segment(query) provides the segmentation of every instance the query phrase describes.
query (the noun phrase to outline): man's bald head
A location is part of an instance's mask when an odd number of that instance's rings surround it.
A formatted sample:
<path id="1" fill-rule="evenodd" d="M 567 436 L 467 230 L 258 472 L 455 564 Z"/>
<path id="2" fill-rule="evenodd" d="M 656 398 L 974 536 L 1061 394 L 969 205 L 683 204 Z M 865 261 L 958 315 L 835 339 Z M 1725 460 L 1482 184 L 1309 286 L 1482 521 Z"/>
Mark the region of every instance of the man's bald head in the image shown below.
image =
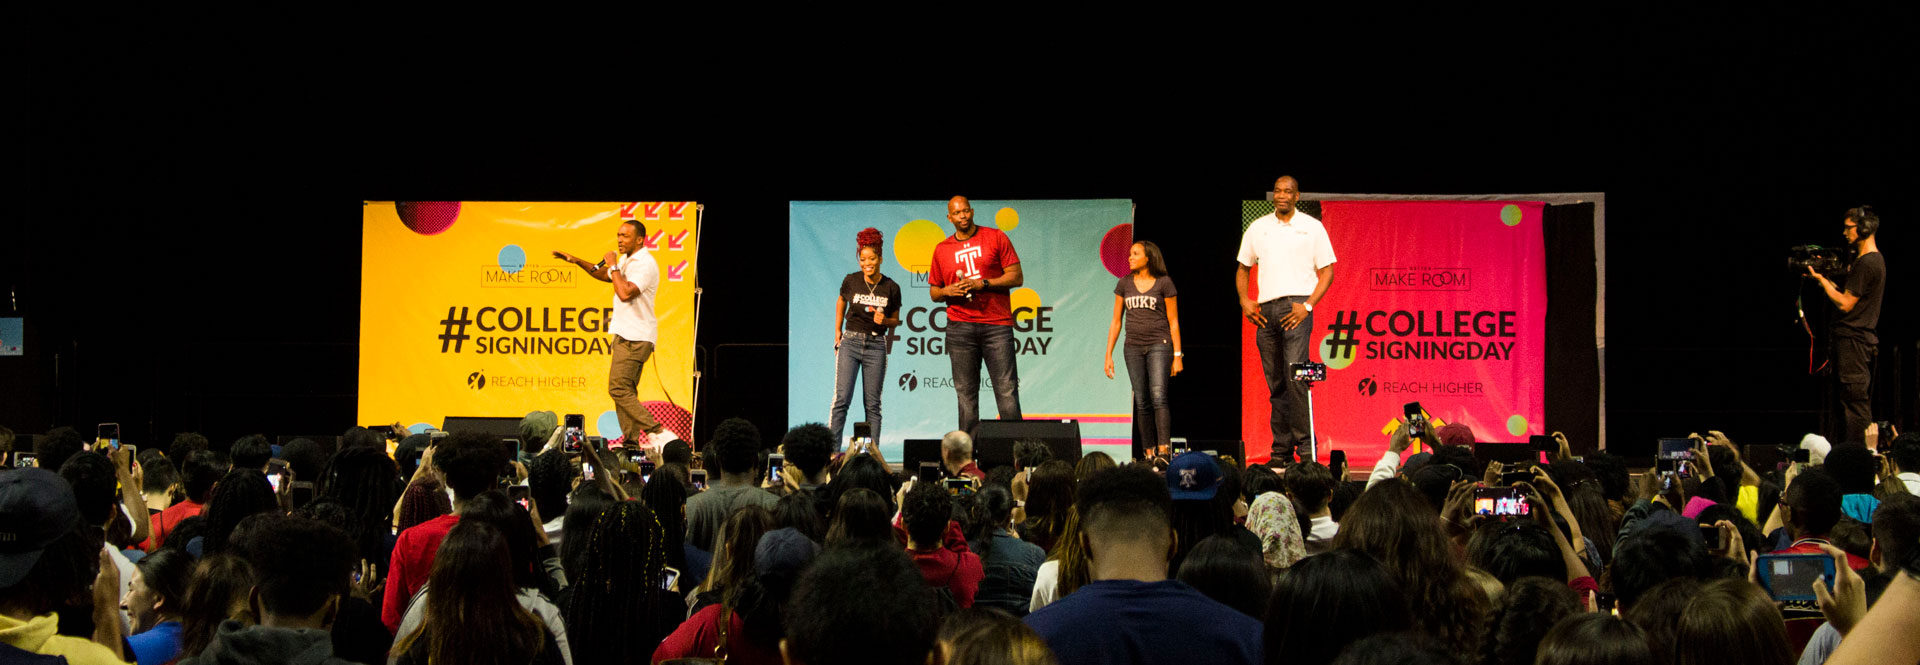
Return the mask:
<path id="1" fill-rule="evenodd" d="M 956 235 L 964 237 L 972 234 L 974 229 L 973 218 L 973 211 L 969 200 L 963 196 L 956 196 L 949 199 L 947 218 L 955 227 Z"/>

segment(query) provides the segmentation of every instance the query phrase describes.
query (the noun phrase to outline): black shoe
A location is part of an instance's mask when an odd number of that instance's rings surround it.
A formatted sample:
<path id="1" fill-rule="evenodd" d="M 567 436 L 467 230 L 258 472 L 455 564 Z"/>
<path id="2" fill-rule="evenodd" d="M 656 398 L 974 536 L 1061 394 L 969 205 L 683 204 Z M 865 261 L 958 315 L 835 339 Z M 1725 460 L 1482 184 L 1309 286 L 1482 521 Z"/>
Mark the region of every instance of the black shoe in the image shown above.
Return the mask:
<path id="1" fill-rule="evenodd" d="M 1279 469 L 1283 469 L 1293 466 L 1295 462 L 1290 455 L 1286 457 L 1275 457 L 1270 459 L 1265 465 L 1270 468 Z"/>

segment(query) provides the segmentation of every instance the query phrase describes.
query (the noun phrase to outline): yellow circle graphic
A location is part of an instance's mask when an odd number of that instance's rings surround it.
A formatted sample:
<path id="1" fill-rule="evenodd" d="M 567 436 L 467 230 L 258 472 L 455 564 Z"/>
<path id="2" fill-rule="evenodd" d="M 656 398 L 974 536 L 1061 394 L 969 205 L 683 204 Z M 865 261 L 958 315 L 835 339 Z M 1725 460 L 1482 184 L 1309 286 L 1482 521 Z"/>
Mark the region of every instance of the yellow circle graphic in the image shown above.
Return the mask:
<path id="1" fill-rule="evenodd" d="M 1034 289 L 1022 287 L 1014 290 L 1010 293 L 1010 304 L 1016 320 L 1030 320 L 1035 317 L 1042 304 L 1040 295 Z"/>
<path id="2" fill-rule="evenodd" d="M 902 226 L 894 235 L 892 239 L 894 257 L 901 270 L 908 273 L 924 273 L 929 269 L 935 247 L 947 236 L 944 229 L 934 222 L 926 220 L 913 220 Z"/>
<path id="3" fill-rule="evenodd" d="M 1526 418 L 1520 415 L 1511 415 L 1506 424 L 1510 435 L 1516 436 L 1520 436 L 1527 433 L 1529 424 Z"/>
<path id="4" fill-rule="evenodd" d="M 1020 223 L 1019 213 L 1015 209 L 1008 207 L 1002 207 L 995 214 L 995 227 L 1004 232 L 1014 230 Z"/>

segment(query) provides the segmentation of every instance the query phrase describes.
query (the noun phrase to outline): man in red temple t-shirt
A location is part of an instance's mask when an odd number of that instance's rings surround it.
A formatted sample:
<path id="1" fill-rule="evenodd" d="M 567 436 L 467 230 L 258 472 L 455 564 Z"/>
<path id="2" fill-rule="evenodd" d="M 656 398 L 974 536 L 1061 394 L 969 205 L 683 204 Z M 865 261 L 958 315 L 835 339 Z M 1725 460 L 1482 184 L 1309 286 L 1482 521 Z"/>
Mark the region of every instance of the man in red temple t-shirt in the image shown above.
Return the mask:
<path id="1" fill-rule="evenodd" d="M 928 278 L 931 300 L 946 305 L 946 350 L 951 362 L 953 383 L 959 402 L 959 430 L 971 433 L 978 421 L 978 387 L 981 361 L 985 362 L 993 386 L 999 419 L 1021 420 L 1012 311 L 1009 293 L 1024 283 L 1018 255 L 1006 234 L 997 229 L 977 226 L 973 220 L 973 210 L 967 197 L 957 196 L 949 200 L 947 217 L 956 232 L 936 246 Z"/>

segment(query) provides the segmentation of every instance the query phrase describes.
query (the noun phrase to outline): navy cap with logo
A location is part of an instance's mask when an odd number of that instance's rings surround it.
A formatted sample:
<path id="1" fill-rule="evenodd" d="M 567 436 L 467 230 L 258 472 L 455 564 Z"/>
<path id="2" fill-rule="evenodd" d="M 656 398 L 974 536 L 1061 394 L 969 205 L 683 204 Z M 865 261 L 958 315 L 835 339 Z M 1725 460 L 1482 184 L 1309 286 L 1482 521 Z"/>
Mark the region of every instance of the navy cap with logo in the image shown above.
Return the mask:
<path id="1" fill-rule="evenodd" d="M 1188 452 L 1178 456 L 1170 463 L 1165 476 L 1172 500 L 1210 500 L 1215 497 L 1221 478 L 1221 472 L 1213 457 L 1202 452 Z"/>
<path id="2" fill-rule="evenodd" d="M 25 468 L 0 473 L 0 588 L 12 587 L 26 577 L 36 564 L 45 548 L 72 530 L 80 520 L 77 505 L 69 484 L 53 472 L 37 468 Z"/>

